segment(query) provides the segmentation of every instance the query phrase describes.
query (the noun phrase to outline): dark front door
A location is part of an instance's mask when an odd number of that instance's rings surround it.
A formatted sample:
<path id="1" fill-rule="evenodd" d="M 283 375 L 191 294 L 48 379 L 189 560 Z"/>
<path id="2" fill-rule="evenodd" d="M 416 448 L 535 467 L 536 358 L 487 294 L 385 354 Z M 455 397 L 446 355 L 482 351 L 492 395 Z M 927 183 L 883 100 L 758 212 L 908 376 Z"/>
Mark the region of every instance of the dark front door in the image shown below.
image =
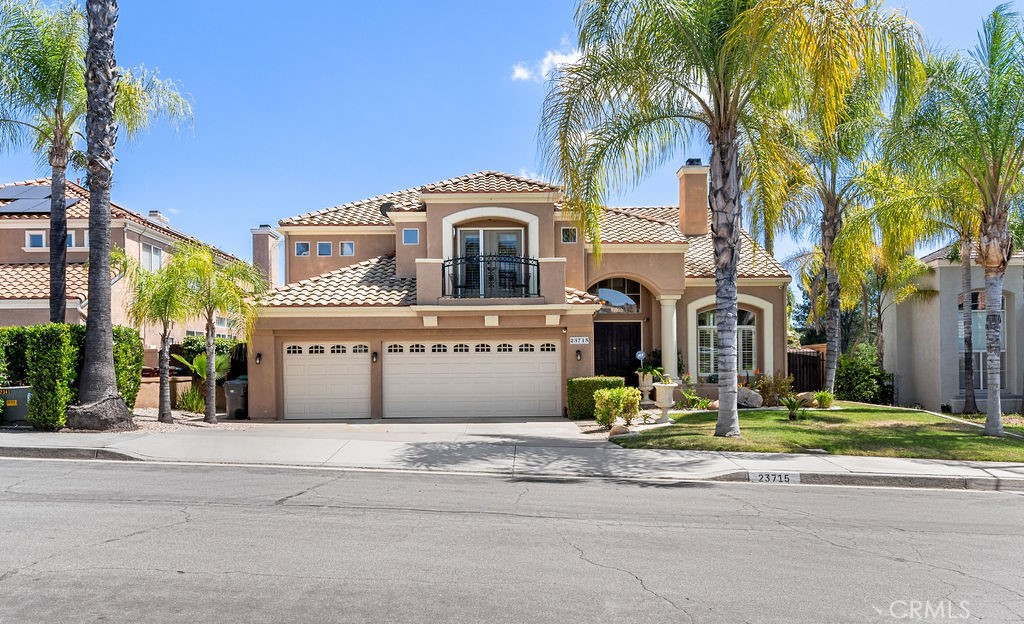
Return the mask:
<path id="1" fill-rule="evenodd" d="M 594 324 L 595 338 L 595 371 L 596 375 L 619 376 L 624 377 L 627 385 L 636 386 L 638 381 L 635 372 L 639 365 L 636 354 L 641 348 L 641 324 L 637 322 L 599 322 Z"/>

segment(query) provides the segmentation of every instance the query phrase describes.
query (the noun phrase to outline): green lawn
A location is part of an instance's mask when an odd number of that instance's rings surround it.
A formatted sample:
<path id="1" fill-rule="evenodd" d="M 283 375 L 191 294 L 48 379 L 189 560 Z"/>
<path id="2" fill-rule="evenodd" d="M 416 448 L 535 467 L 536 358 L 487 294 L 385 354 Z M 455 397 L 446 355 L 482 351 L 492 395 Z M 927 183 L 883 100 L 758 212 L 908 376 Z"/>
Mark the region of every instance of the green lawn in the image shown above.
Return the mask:
<path id="1" fill-rule="evenodd" d="M 1024 435 L 1024 417 L 1020 414 L 1004 414 L 1003 421 L 1005 431 L 1012 432 Z M 980 424 L 984 424 L 986 417 L 984 414 L 954 414 L 951 416 Z"/>
<path id="2" fill-rule="evenodd" d="M 980 428 L 951 421 L 920 412 L 857 404 L 843 404 L 841 411 L 806 410 L 800 420 L 790 421 L 785 410 L 744 410 L 740 412 L 741 439 L 713 437 L 716 413 L 706 412 L 674 416 L 676 424 L 646 432 L 638 436 L 615 440 L 623 447 L 636 448 L 804 453 L 811 449 L 823 449 L 832 454 L 993 461 L 1024 461 L 1024 440 L 1009 437 L 1000 439 L 983 436 Z"/>

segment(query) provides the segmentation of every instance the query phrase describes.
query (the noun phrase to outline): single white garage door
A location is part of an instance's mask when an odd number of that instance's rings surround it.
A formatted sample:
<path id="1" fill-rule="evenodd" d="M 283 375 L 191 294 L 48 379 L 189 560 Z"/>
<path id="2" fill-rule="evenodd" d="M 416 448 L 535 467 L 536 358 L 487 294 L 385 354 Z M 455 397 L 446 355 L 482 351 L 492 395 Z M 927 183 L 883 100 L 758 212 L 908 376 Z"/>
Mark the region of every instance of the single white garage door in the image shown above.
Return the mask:
<path id="1" fill-rule="evenodd" d="M 355 343 L 337 343 L 327 342 L 286 343 L 284 347 L 284 418 L 289 419 L 315 419 L 370 418 L 370 372 L 371 362 L 368 344 Z"/>
<path id="2" fill-rule="evenodd" d="M 417 342 L 390 343 L 385 346 L 383 355 L 383 400 L 385 417 L 546 417 L 562 415 L 561 400 L 562 375 L 559 346 L 551 341 L 507 340 L 509 341 Z"/>

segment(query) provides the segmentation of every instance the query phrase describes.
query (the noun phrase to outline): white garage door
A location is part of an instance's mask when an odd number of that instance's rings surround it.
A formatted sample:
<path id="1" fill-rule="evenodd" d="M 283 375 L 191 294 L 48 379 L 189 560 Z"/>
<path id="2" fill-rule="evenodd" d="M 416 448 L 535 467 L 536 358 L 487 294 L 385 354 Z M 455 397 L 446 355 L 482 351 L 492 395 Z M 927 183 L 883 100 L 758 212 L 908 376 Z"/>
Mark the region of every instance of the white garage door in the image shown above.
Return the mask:
<path id="1" fill-rule="evenodd" d="M 368 344 L 324 342 L 286 343 L 283 356 L 285 419 L 296 419 L 370 418 L 370 356 Z"/>
<path id="2" fill-rule="evenodd" d="M 561 400 L 562 380 L 559 347 L 551 341 L 510 340 L 506 341 L 471 341 L 434 343 L 407 342 L 386 344 L 383 355 L 384 417 L 546 417 L 562 415 Z"/>

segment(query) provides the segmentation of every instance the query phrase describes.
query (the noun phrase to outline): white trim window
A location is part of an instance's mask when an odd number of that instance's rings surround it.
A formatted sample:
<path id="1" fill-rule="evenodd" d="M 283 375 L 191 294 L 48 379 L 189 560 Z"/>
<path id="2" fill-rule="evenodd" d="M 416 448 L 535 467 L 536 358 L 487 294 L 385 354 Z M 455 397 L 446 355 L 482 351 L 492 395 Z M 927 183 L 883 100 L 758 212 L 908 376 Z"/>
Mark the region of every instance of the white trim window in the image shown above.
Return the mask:
<path id="1" fill-rule="evenodd" d="M 294 247 L 294 255 L 298 257 L 306 257 L 310 256 L 310 243 L 305 241 L 295 242 Z"/>
<path id="2" fill-rule="evenodd" d="M 716 310 L 712 309 L 697 314 L 697 349 L 698 353 L 697 372 L 699 377 L 717 376 L 719 368 L 718 363 L 717 329 Z M 755 314 L 748 310 L 740 308 L 738 312 L 737 325 L 737 370 L 739 374 L 753 374 L 756 369 L 756 333 Z"/>
<path id="3" fill-rule="evenodd" d="M 626 278 L 616 277 L 618 278 L 608 278 L 600 281 L 589 289 L 589 293 L 595 295 L 601 300 L 602 306 L 598 314 L 641 314 L 642 287 L 639 282 Z"/>
<path id="4" fill-rule="evenodd" d="M 351 241 L 343 241 L 339 243 L 339 256 L 355 256 L 355 242 Z"/>
<path id="5" fill-rule="evenodd" d="M 143 243 L 141 246 L 141 264 L 144 269 L 155 272 L 161 269 L 163 264 L 163 250 L 153 245 Z"/>
<path id="6" fill-rule="evenodd" d="M 46 239 L 46 231 L 29 231 L 26 231 L 25 238 L 25 247 L 33 249 L 43 249 L 47 248 Z"/>
<path id="7" fill-rule="evenodd" d="M 403 245 L 419 245 L 420 235 L 420 230 L 417 228 L 402 228 L 402 241 Z"/>
<path id="8" fill-rule="evenodd" d="M 333 243 L 329 241 L 319 241 L 317 244 L 317 257 L 328 257 L 333 256 Z"/>
<path id="9" fill-rule="evenodd" d="M 66 237 L 66 247 L 70 249 L 71 248 L 75 248 L 75 235 L 73 231 L 68 231 Z"/>
<path id="10" fill-rule="evenodd" d="M 564 244 L 574 244 L 578 242 L 578 229 L 575 227 L 561 227 L 561 242 Z"/>
<path id="11" fill-rule="evenodd" d="M 987 390 L 987 362 L 986 323 L 987 311 L 984 305 L 984 292 L 977 291 L 970 293 L 973 372 L 974 389 L 979 390 Z M 958 305 L 957 324 L 958 356 L 958 382 L 960 391 L 965 390 L 965 344 L 962 317 L 963 304 L 961 301 Z M 1005 310 L 1000 312 L 1001 323 L 1000 339 L 1001 343 L 1000 364 L 1001 387 L 1006 389 L 1006 349 Z"/>

